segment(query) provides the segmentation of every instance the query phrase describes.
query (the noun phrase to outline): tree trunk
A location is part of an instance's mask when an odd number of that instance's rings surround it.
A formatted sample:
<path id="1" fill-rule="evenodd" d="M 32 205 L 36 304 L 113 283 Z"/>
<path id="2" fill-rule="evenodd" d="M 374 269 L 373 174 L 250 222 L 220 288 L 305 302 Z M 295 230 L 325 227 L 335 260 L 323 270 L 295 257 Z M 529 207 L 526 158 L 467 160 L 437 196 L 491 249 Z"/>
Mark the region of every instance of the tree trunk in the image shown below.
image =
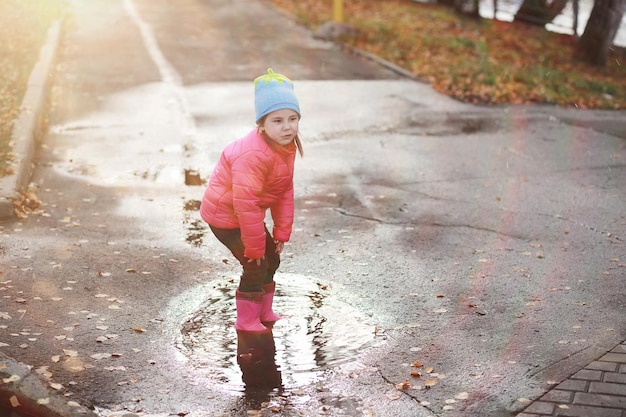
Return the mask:
<path id="1" fill-rule="evenodd" d="M 524 0 L 513 20 L 540 26 L 543 26 L 550 22 L 563 11 L 568 0 L 556 0 L 552 1 L 546 0 Z"/>
<path id="2" fill-rule="evenodd" d="M 594 6 L 584 31 L 577 45 L 575 53 L 575 57 L 597 66 L 605 66 L 607 59 L 609 50 L 620 26 L 622 18 L 626 9 L 626 0 L 595 0 Z"/>
<path id="3" fill-rule="evenodd" d="M 465 15 L 476 18 L 480 18 L 479 11 L 479 0 L 453 0 L 453 4 L 454 8 L 457 13 Z"/>
<path id="4" fill-rule="evenodd" d="M 573 34 L 576 39 L 578 39 L 578 32 L 579 4 L 579 0 L 573 0 Z"/>

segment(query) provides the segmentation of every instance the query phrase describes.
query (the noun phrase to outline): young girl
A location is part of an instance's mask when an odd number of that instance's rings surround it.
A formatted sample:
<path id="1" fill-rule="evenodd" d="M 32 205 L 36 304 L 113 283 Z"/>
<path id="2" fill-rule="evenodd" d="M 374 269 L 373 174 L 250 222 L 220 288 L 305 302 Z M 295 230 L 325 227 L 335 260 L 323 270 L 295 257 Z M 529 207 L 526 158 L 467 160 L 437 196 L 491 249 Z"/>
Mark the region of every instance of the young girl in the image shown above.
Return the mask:
<path id="1" fill-rule="evenodd" d="M 293 84 L 287 77 L 268 69 L 267 74 L 254 79 L 256 121 L 257 127 L 225 148 L 211 176 L 202 201 L 200 212 L 216 237 L 228 248 L 244 268 L 236 294 L 237 319 L 235 326 L 238 331 L 266 331 L 265 325 L 277 321 L 280 317 L 273 312 L 272 305 L 275 289 L 274 274 L 280 264 L 280 255 L 291 234 L 294 215 L 294 201 L 293 176 L 296 151 L 303 154 L 298 132 L 300 113 L 298 101 L 294 93 Z M 265 215 L 269 208 L 273 222 L 273 233 L 269 232 L 264 223 Z"/>

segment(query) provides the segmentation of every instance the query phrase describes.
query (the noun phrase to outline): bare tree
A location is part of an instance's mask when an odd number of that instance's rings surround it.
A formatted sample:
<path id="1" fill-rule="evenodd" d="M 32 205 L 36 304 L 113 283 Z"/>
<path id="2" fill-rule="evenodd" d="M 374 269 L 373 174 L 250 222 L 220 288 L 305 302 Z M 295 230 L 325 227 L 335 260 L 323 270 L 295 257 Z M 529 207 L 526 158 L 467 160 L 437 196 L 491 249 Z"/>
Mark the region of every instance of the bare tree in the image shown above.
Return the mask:
<path id="1" fill-rule="evenodd" d="M 480 18 L 479 11 L 479 0 L 453 0 L 453 5 L 456 12 L 462 14 L 472 17 L 476 18 Z"/>
<path id="2" fill-rule="evenodd" d="M 579 9 L 579 0 L 573 0 L 573 36 L 578 39 L 578 29 Z"/>
<path id="3" fill-rule="evenodd" d="M 610 48 L 620 26 L 622 18 L 626 10 L 626 0 L 595 0 L 594 6 L 584 31 L 576 47 L 575 56 L 584 61 L 597 66 L 605 66 Z"/>

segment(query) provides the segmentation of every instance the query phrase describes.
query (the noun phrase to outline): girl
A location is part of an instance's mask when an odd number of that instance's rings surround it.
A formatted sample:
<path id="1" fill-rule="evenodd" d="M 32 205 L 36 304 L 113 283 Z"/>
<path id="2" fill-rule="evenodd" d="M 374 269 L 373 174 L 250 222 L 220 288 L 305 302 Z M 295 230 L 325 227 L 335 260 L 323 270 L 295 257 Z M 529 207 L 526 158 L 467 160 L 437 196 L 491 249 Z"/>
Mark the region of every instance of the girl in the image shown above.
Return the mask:
<path id="1" fill-rule="evenodd" d="M 200 213 L 218 240 L 226 246 L 240 263 L 243 269 L 236 295 L 237 320 L 235 326 L 240 331 L 266 331 L 266 325 L 281 318 L 273 312 L 272 306 L 275 289 L 274 274 L 280 264 L 280 255 L 291 234 L 294 215 L 293 171 L 296 151 L 303 155 L 302 147 L 298 134 L 299 121 L 301 116 L 298 101 L 294 93 L 293 84 L 287 77 L 268 69 L 267 74 L 254 79 L 256 121 L 257 127 L 225 148 L 211 176 L 202 201 Z M 269 208 L 273 222 L 273 230 L 271 235 L 264 223 L 265 215 Z"/>

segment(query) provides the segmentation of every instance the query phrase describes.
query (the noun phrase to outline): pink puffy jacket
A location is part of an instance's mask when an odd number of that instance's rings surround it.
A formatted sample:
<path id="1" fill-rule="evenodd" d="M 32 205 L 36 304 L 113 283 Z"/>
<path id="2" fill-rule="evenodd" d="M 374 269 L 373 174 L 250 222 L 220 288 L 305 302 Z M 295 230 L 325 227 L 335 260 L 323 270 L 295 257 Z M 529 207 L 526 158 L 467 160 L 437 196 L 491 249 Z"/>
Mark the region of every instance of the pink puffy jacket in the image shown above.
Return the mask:
<path id="1" fill-rule="evenodd" d="M 264 221 L 266 212 L 269 207 L 273 222 L 273 239 L 285 242 L 289 240 L 292 229 L 294 214 L 294 200 L 293 177 L 296 148 L 294 143 L 284 147 L 263 138 L 256 128 L 244 137 L 233 142 L 224 149 L 218 162 L 213 171 L 203 197 L 200 210 L 201 217 L 212 226 L 225 229 L 240 228 L 246 257 L 252 259 L 262 258 L 265 253 L 265 228 Z"/>

